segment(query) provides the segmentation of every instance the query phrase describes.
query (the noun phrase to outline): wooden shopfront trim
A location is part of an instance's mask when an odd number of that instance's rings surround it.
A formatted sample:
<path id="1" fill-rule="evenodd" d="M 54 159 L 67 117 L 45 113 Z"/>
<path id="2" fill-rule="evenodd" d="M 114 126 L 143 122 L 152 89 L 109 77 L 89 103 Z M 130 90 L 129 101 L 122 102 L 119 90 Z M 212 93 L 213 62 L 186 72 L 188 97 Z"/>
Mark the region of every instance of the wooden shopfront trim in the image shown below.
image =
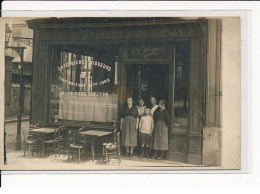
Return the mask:
<path id="1" fill-rule="evenodd" d="M 175 74 L 174 59 L 173 53 L 174 51 L 174 44 L 183 41 L 190 41 L 191 56 L 190 67 L 189 97 L 188 95 L 189 103 L 189 115 L 189 130 L 178 131 L 178 133 L 172 130 L 169 136 L 169 146 L 176 146 L 180 151 L 173 150 L 168 152 L 168 159 L 175 160 L 180 156 L 179 161 L 184 162 L 200 164 L 201 160 L 201 149 L 202 145 L 201 140 L 202 138 L 201 133 L 202 127 L 198 120 L 201 118 L 202 108 L 201 107 L 203 95 L 202 91 L 204 79 L 203 72 L 200 73 L 200 78 L 193 75 L 205 67 L 202 60 L 204 56 L 200 54 L 201 48 L 204 43 L 203 40 L 208 33 L 201 26 L 205 27 L 204 23 L 200 24 L 196 21 L 192 21 L 190 25 L 187 22 L 175 24 L 161 31 L 161 26 L 168 23 L 162 23 L 154 25 L 149 24 L 140 25 L 141 29 L 147 28 L 146 33 L 135 32 L 136 23 L 130 26 L 126 25 L 110 27 L 106 26 L 106 31 L 104 32 L 104 26 L 100 25 L 99 29 L 100 33 L 96 34 L 92 32 L 91 37 L 87 33 L 90 29 L 86 26 L 73 29 L 70 24 L 63 24 L 59 25 L 53 24 L 40 24 L 33 26 L 34 30 L 33 63 L 33 77 L 32 100 L 32 122 L 40 122 L 49 123 L 50 100 L 51 80 L 51 67 L 55 62 L 51 62 L 51 58 L 53 46 L 64 45 L 94 45 L 97 40 L 100 45 L 105 44 L 115 46 L 119 51 L 119 92 L 118 96 L 119 100 L 119 111 L 122 104 L 126 102 L 124 100 L 125 88 L 125 73 L 123 70 L 126 64 L 169 64 L 169 73 Z M 168 59 L 127 59 L 125 50 L 128 43 L 138 42 L 140 40 L 143 42 L 159 43 L 167 42 L 170 46 Z M 174 86 L 175 78 L 170 79 L 169 90 L 171 96 L 170 101 L 174 102 Z M 115 28 L 122 28 L 122 32 L 118 34 L 115 32 Z M 182 142 L 184 138 L 184 145 L 172 145 L 176 142 Z M 195 83 L 198 90 L 190 92 Z M 170 31 L 173 26 L 178 29 L 175 31 Z M 158 30 L 157 34 L 150 33 L 154 30 Z M 200 96 L 200 99 L 194 99 Z M 131 32 L 127 32 L 130 28 Z M 202 82 L 202 85 L 197 85 Z M 186 29 L 188 27 L 193 29 Z"/>

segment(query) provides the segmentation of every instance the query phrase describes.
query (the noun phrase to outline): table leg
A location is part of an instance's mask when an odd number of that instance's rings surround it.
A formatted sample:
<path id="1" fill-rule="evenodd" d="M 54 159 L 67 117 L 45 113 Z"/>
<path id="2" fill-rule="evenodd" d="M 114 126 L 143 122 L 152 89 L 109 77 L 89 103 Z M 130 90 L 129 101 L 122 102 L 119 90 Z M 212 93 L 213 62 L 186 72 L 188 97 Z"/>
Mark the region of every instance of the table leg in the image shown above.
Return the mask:
<path id="1" fill-rule="evenodd" d="M 92 159 L 93 163 L 95 159 L 95 151 L 94 147 L 95 143 L 95 139 L 93 136 L 91 139 L 91 147 Z"/>
<path id="2" fill-rule="evenodd" d="M 40 139 L 41 143 L 41 156 L 43 159 L 45 150 L 44 148 L 45 146 L 44 147 L 45 138 L 45 134 L 40 134 L 40 137 L 41 141 Z"/>

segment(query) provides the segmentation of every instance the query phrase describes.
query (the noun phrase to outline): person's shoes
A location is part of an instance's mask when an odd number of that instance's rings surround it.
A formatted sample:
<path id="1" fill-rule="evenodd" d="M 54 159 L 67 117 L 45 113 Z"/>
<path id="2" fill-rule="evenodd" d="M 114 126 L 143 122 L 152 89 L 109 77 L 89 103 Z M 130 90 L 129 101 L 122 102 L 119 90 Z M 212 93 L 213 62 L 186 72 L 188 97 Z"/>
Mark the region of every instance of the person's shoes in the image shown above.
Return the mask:
<path id="1" fill-rule="evenodd" d="M 130 153 L 129 156 L 129 158 L 132 158 L 133 157 L 133 153 Z"/>
<path id="2" fill-rule="evenodd" d="M 143 158 L 144 156 L 144 152 L 142 152 L 140 156 L 139 157 L 139 158 Z"/>
<path id="3" fill-rule="evenodd" d="M 157 157 L 156 153 L 155 155 L 152 156 L 151 159 L 156 159 Z"/>
<path id="4" fill-rule="evenodd" d="M 149 159 L 151 158 L 148 151 L 146 151 L 145 157 Z"/>
<path id="5" fill-rule="evenodd" d="M 128 157 L 129 155 L 129 153 L 125 153 L 125 155 L 123 156 Z"/>
<path id="6" fill-rule="evenodd" d="M 162 153 L 155 159 L 159 160 L 162 160 L 164 155 L 164 154 L 163 150 Z"/>
<path id="7" fill-rule="evenodd" d="M 142 148 L 142 152 L 140 156 L 138 157 L 140 158 L 144 157 L 144 148 Z"/>

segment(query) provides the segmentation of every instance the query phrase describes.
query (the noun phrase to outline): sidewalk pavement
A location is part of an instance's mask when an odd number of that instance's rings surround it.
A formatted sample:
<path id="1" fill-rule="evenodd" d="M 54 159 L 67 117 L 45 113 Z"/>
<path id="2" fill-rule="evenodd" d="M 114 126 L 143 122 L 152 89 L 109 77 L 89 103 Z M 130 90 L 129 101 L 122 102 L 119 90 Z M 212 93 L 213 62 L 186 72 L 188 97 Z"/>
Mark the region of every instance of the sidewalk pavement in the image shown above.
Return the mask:
<path id="1" fill-rule="evenodd" d="M 5 123 L 13 123 L 17 122 L 17 115 L 12 115 L 10 116 L 6 116 L 5 119 Z M 23 115 L 22 117 L 22 121 L 29 121 L 30 117 L 27 115 Z"/>
<path id="2" fill-rule="evenodd" d="M 15 149 L 16 140 L 17 132 L 17 121 L 15 122 L 10 122 L 5 124 L 6 140 L 6 150 L 7 152 L 14 151 Z M 21 125 L 23 126 L 21 127 L 28 125 L 29 125 L 29 121 L 22 121 Z M 22 147 L 23 145 L 23 135 L 21 130 L 21 137 Z"/>
<path id="3" fill-rule="evenodd" d="M 113 173 L 120 173 L 119 169 L 120 170 L 135 170 L 129 173 L 139 173 L 143 170 L 143 173 L 150 173 L 150 169 L 155 173 L 159 173 L 158 169 L 159 170 L 165 173 L 174 173 L 174 171 L 168 171 L 170 170 L 197 169 L 202 169 L 207 167 L 207 170 L 219 168 L 220 167 L 211 167 L 200 165 L 195 165 L 165 160 L 159 160 L 143 158 L 141 160 L 139 157 L 135 156 L 131 158 L 125 157 L 121 157 L 121 161 L 120 166 L 117 160 L 111 159 L 107 165 L 103 163 L 102 157 L 97 158 L 93 163 L 89 154 L 86 160 L 81 160 L 79 165 L 77 157 L 69 163 L 68 162 L 68 155 L 57 155 L 57 157 L 53 154 L 49 156 L 42 158 L 38 155 L 35 152 L 33 156 L 23 156 L 23 151 L 14 151 L 16 152 L 7 153 L 7 164 L 2 167 L 3 170 L 71 170 L 87 170 L 86 174 L 87 173 L 96 173 L 95 171 L 99 171 L 98 173 L 104 173 L 113 170 L 112 174 Z M 121 171 L 122 173 L 126 173 L 126 171 Z M 52 173 L 60 173 L 56 171 Z M 146 171 L 149 170 L 149 172 Z"/>
<path id="4" fill-rule="evenodd" d="M 140 159 L 137 157 L 130 158 L 122 157 L 122 161 L 120 165 L 118 165 L 117 161 L 113 160 L 107 165 L 103 164 L 102 157 L 94 162 L 89 158 L 85 161 L 81 161 L 79 165 L 77 159 L 68 164 L 67 155 L 62 155 L 55 158 L 55 156 L 51 155 L 48 157 L 41 158 L 40 156 L 35 153 L 33 157 L 23 157 L 23 150 L 19 151 L 15 151 L 15 147 L 17 130 L 17 122 L 14 122 L 5 124 L 6 137 L 7 165 L 4 165 L 2 169 L 11 170 L 60 170 L 103 170 L 122 170 L 131 170 L 135 169 L 140 170 L 163 170 L 170 169 L 174 170 L 178 169 L 179 170 L 184 168 L 193 169 L 193 168 L 200 169 L 206 166 L 193 165 L 171 161 L 163 160 L 160 161 L 152 159 L 145 159 L 147 158 Z M 22 126 L 29 125 L 29 121 L 24 120 L 22 123 Z M 23 134 L 21 134 L 22 150 L 24 146 Z M 207 169 L 216 169 L 216 167 L 207 167 Z M 12 121 L 12 116 L 7 119 Z"/>

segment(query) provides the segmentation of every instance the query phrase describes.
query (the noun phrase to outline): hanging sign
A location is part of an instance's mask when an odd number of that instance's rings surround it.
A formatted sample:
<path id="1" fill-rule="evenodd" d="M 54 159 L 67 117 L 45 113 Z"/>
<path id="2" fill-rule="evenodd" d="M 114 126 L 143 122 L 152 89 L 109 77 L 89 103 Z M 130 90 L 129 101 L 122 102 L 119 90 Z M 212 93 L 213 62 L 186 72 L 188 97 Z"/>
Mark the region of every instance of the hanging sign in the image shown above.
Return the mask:
<path id="1" fill-rule="evenodd" d="M 130 59 L 168 59 L 169 57 L 169 46 L 165 44 L 153 44 L 143 43 L 145 44 L 133 45 L 129 45 L 127 49 L 127 58 Z"/>

